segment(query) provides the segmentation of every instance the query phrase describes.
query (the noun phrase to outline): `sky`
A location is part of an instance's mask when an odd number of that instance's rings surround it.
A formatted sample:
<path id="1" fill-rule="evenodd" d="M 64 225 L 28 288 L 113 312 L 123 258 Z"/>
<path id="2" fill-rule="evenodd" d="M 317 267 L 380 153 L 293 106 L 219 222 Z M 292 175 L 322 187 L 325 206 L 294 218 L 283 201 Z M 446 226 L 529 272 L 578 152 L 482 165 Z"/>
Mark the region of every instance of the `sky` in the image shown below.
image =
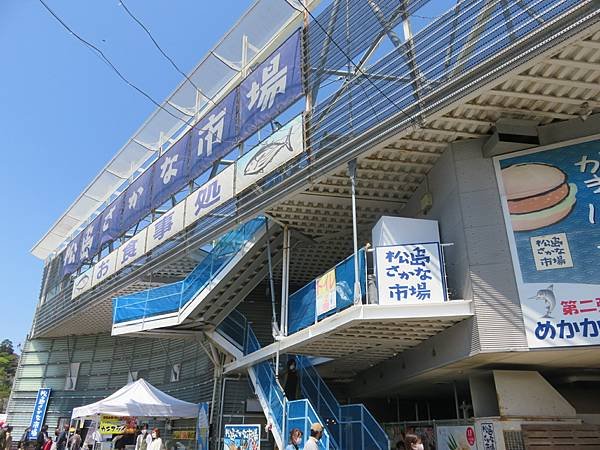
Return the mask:
<path id="1" fill-rule="evenodd" d="M 0 187 L 6 208 L 0 223 L 0 241 L 2 252 L 0 276 L 2 317 L 0 321 L 0 339 L 10 338 L 16 345 L 23 342 L 30 328 L 39 293 L 43 262 L 30 255 L 30 250 L 118 150 L 155 109 L 153 104 L 125 84 L 99 59 L 58 24 L 37 0 L 1 0 L 0 6 L 0 133 L 3 137 L 1 156 Z M 159 53 L 145 34 L 125 12 L 117 0 L 44 0 L 75 31 L 101 48 L 123 73 L 159 101 L 164 100 L 181 80 L 181 76 Z M 251 1 L 227 0 L 225 9 L 222 2 L 191 0 L 127 0 L 126 5 L 150 30 L 159 43 L 187 74 L 249 7 Z"/>
<path id="2" fill-rule="evenodd" d="M 6 208 L 0 226 L 1 262 L 0 266 L 1 306 L 4 311 L 0 328 L 0 339 L 10 338 L 17 348 L 29 331 L 39 293 L 43 263 L 30 254 L 30 250 L 104 166 L 155 109 L 154 105 L 120 80 L 106 65 L 63 28 L 43 7 L 39 0 L 1 0 L 0 6 L 0 134 L 3 138 L 0 186 Z M 160 54 L 143 31 L 125 12 L 118 0 L 44 0 L 72 29 L 100 48 L 126 76 L 160 103 L 183 78 Z M 244 0 L 211 1 L 207 0 L 126 0 L 126 5 L 151 31 L 154 37 L 184 72 L 189 72 L 253 2 Z M 452 5 L 452 0 L 437 0 L 418 13 L 426 15 L 414 18 L 413 26 L 417 30 L 429 21 L 427 16 L 437 15 Z"/>

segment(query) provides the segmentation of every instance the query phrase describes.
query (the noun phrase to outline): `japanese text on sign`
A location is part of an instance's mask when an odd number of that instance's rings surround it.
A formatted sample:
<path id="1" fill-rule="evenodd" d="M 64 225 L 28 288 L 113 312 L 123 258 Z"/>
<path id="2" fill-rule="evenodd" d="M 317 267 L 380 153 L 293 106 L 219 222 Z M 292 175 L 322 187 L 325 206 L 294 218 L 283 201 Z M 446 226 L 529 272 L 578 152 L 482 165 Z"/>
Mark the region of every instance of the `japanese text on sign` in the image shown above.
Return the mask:
<path id="1" fill-rule="evenodd" d="M 443 280 L 440 261 L 440 251 L 438 243 L 426 243 L 422 244 L 403 245 L 384 247 L 378 247 L 376 250 L 379 303 L 419 303 L 437 301 L 444 301 L 446 297 Z"/>
<path id="2" fill-rule="evenodd" d="M 34 410 L 31 418 L 29 436 L 31 440 L 36 439 L 40 431 L 43 424 L 51 391 L 51 388 L 40 388 L 38 391 L 34 406 Z"/>
<path id="3" fill-rule="evenodd" d="M 569 247 L 567 238 L 565 233 L 559 233 L 551 235 L 530 237 L 531 244 L 537 271 L 544 270 L 562 268 L 573 267 L 573 263 Z"/>

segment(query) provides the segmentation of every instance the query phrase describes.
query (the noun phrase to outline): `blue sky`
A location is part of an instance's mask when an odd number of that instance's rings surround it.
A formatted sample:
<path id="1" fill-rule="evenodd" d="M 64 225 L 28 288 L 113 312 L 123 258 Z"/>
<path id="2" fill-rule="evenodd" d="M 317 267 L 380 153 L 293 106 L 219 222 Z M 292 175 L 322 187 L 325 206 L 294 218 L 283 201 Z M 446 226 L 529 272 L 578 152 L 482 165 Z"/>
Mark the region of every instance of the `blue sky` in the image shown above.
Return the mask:
<path id="1" fill-rule="evenodd" d="M 151 103 L 122 82 L 93 54 L 62 28 L 43 8 L 38 0 L 5 0 L 0 3 L 0 54 L 2 58 L 0 73 L 0 132 L 3 137 L 0 191 L 4 194 L 5 212 L 0 224 L 2 259 L 0 274 L 3 316 L 0 337 L 22 343 L 29 330 L 38 295 L 43 264 L 28 252 L 31 248 L 155 108 Z M 158 52 L 144 33 L 125 13 L 117 0 L 45 0 L 76 31 L 101 48 L 128 77 L 161 102 L 182 78 Z M 185 72 L 189 71 L 237 20 L 250 3 L 246 1 L 228 1 L 225 9 L 222 2 L 181 0 L 128 0 L 127 5 L 147 26 L 161 45 Z"/>
<path id="2" fill-rule="evenodd" d="M 29 250 L 66 209 L 82 190 L 156 107 L 125 84 L 89 50 L 61 27 L 42 6 L 39 0 L 5 0 L 0 2 L 0 53 L 2 60 L 0 75 L 0 131 L 3 138 L 0 190 L 4 195 L 5 212 L 0 224 L 0 236 L 3 253 L 0 276 L 4 314 L 0 338 L 10 338 L 16 344 L 23 342 L 29 330 L 39 291 L 43 263 L 30 255 Z M 144 33 L 126 14 L 118 0 L 46 0 L 53 10 L 77 32 L 100 48 L 127 77 L 159 101 L 163 100 L 181 80 L 180 76 L 158 52 Z M 185 72 L 189 71 L 236 21 L 252 2 L 243 0 L 210 1 L 174 0 L 127 0 L 127 5 L 147 26 L 161 45 Z M 452 5 L 451 0 L 436 0 L 418 13 L 427 16 L 435 16 Z M 430 20 L 416 17 L 412 23 L 417 30 Z"/>

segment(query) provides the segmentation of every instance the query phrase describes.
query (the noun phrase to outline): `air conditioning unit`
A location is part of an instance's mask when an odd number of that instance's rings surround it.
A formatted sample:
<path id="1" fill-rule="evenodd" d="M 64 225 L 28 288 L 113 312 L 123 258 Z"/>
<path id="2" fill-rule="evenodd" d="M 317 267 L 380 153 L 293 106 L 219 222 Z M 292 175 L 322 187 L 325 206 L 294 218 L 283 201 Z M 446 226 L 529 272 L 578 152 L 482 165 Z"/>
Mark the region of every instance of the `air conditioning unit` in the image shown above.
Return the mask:
<path id="1" fill-rule="evenodd" d="M 499 119 L 496 123 L 494 127 L 492 136 L 486 141 L 483 147 L 483 154 L 486 158 L 526 149 L 540 145 L 538 130 L 538 125 L 537 121 L 512 119 Z"/>

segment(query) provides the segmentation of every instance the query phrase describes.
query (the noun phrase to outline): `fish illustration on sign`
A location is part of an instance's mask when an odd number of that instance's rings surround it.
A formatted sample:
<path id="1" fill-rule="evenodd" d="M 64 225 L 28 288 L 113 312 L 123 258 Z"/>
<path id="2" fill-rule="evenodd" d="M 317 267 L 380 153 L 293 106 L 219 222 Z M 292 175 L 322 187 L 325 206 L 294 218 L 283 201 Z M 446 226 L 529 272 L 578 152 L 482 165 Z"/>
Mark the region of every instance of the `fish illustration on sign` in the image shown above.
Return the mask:
<path id="1" fill-rule="evenodd" d="M 553 286 L 551 283 L 546 289 L 542 289 L 538 290 L 535 296 L 529 297 L 529 299 L 534 300 L 539 300 L 543 301 L 546 309 L 545 315 L 541 317 L 546 318 L 551 318 L 551 314 L 556 306 L 556 299 L 555 295 L 553 291 Z"/>
<path id="2" fill-rule="evenodd" d="M 89 275 L 85 274 L 78 280 L 75 286 L 75 289 L 78 291 L 85 289 L 89 283 L 90 279 L 90 277 Z"/>
<path id="3" fill-rule="evenodd" d="M 286 148 L 292 153 L 294 150 L 291 141 L 291 136 L 294 128 L 292 125 L 287 135 L 283 141 L 276 141 L 266 144 L 260 148 L 253 157 L 249 160 L 244 169 L 244 175 L 253 175 L 261 173 L 273 160 L 278 155 L 280 151 Z"/>

